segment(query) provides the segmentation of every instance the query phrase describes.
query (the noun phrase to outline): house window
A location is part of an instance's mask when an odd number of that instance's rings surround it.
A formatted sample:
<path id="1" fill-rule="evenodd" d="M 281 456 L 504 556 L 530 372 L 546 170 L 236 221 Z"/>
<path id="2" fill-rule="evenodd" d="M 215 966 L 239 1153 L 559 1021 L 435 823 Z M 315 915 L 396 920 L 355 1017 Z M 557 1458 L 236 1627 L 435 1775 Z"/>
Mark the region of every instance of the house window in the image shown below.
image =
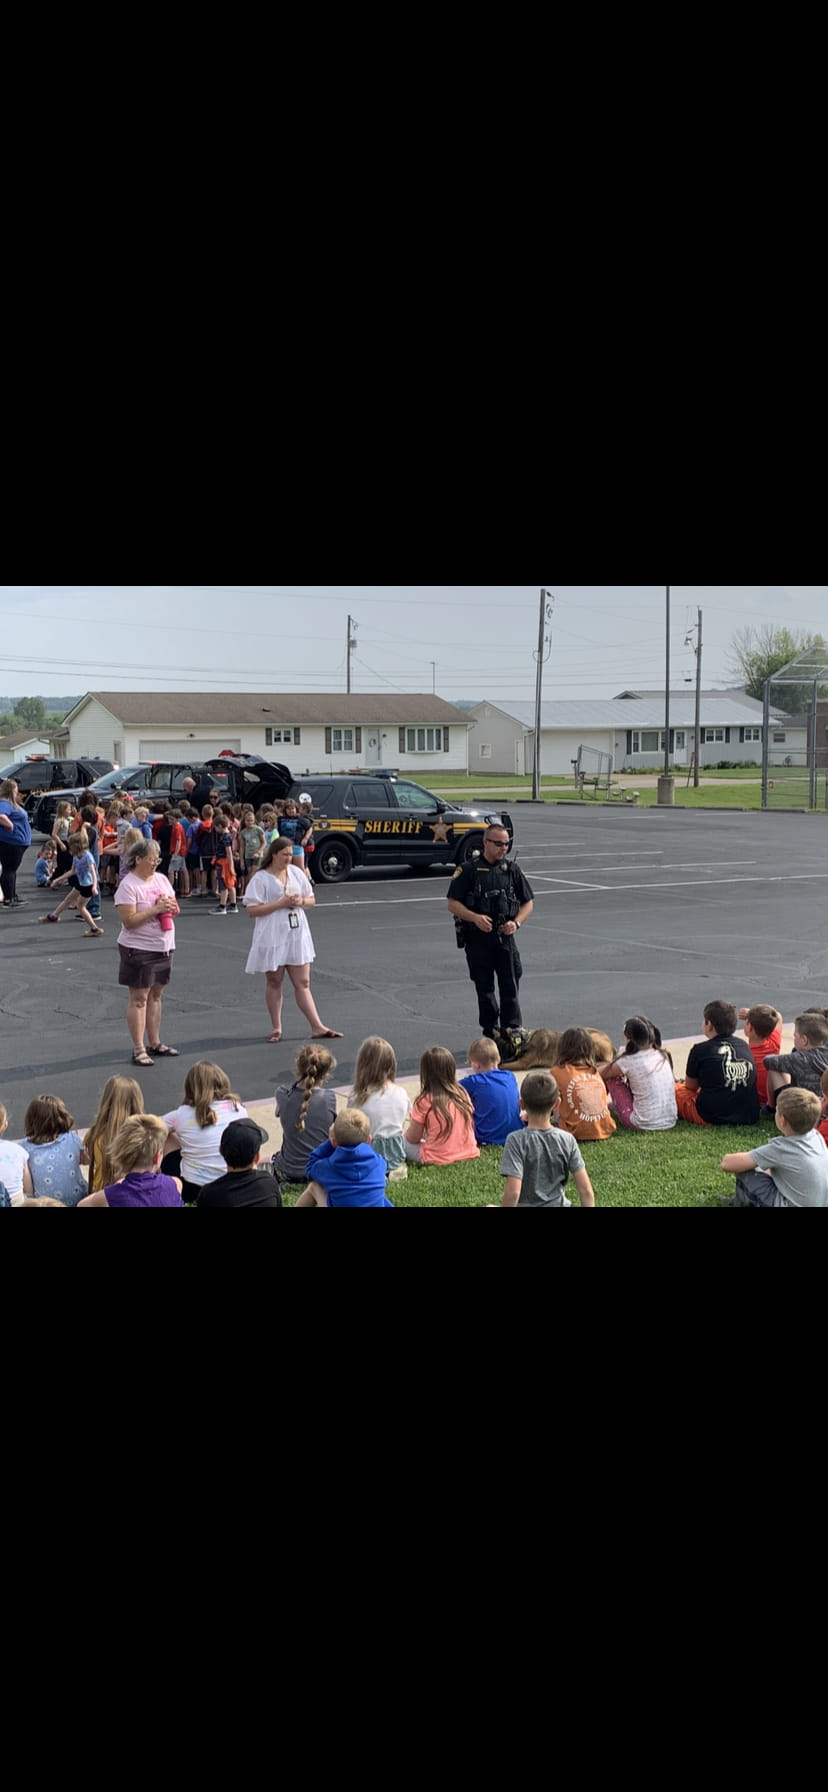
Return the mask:
<path id="1" fill-rule="evenodd" d="M 332 752 L 354 752 L 353 728 L 332 728 Z"/>
<path id="2" fill-rule="evenodd" d="M 744 741 L 761 741 L 761 728 L 757 726 L 747 726 L 744 730 Z"/>
<path id="3" fill-rule="evenodd" d="M 492 747 L 490 743 L 479 743 L 479 757 L 482 759 L 490 759 L 492 755 Z"/>
<path id="4" fill-rule="evenodd" d="M 773 740 L 774 744 L 785 744 L 786 740 L 786 735 L 784 731 L 775 730 L 773 734 Z"/>
<path id="5" fill-rule="evenodd" d="M 704 736 L 705 742 L 724 742 L 725 738 L 725 732 L 723 727 L 716 728 L 707 728 L 704 732 Z"/>
<path id="6" fill-rule="evenodd" d="M 298 745 L 299 731 L 288 728 L 283 729 L 265 728 L 265 744 L 269 746 L 275 744 L 291 743 L 292 735 Z"/>
<path id="7" fill-rule="evenodd" d="M 443 732 L 442 727 L 430 728 L 406 729 L 406 752 L 411 753 L 443 751 Z"/>
<path id="8" fill-rule="evenodd" d="M 632 746 L 631 751 L 634 753 L 659 751 L 662 744 L 662 734 L 658 731 L 632 731 Z"/>

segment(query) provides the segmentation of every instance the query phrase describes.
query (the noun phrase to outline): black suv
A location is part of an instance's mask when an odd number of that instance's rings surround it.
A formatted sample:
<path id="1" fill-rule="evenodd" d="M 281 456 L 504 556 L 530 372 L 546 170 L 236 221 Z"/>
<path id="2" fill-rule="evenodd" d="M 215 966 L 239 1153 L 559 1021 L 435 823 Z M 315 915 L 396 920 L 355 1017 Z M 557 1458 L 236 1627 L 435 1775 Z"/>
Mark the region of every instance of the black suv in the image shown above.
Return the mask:
<path id="1" fill-rule="evenodd" d="M 310 875 L 318 883 L 335 883 L 346 879 L 355 866 L 405 864 L 415 870 L 426 869 L 433 863 L 460 865 L 482 852 L 483 834 L 490 819 L 502 822 L 512 839 L 513 831 L 510 816 L 463 808 L 439 797 L 420 785 L 398 775 L 363 772 L 342 776 L 310 775 L 293 784 L 291 794 L 296 798 L 303 793 L 312 797 L 315 850 L 306 859 Z"/>
<path id="2" fill-rule="evenodd" d="M 0 771 L 0 779 L 13 778 L 17 783 L 23 807 L 33 822 L 43 792 L 61 792 L 72 786 L 71 793 L 81 793 L 103 774 L 112 770 L 115 762 L 102 759 L 65 759 L 44 756 L 25 759 L 8 765 Z M 61 797 L 56 795 L 52 807 L 52 811 Z"/>

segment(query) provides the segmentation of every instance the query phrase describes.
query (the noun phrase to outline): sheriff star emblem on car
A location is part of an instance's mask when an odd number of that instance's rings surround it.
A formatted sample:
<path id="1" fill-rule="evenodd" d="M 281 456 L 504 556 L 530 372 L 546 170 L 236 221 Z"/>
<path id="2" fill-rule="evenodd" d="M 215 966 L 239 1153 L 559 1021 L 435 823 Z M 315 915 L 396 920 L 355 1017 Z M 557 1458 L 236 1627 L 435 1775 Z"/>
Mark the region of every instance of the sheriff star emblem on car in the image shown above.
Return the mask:
<path id="1" fill-rule="evenodd" d="M 432 837 L 435 842 L 444 843 L 448 842 L 450 827 L 451 825 L 442 820 L 432 825 Z"/>

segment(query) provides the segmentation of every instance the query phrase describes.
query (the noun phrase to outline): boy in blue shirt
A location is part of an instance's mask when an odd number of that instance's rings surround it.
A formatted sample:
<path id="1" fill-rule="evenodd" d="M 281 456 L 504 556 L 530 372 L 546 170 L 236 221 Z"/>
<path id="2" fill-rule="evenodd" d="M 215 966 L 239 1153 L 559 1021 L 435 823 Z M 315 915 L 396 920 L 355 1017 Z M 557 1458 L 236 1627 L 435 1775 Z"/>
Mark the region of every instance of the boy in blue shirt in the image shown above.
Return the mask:
<path id="1" fill-rule="evenodd" d="M 480 1037 L 470 1046 L 467 1054 L 472 1074 L 463 1079 L 463 1087 L 470 1097 L 474 1113 L 475 1140 L 481 1145 L 504 1145 L 508 1134 L 523 1127 L 517 1079 L 512 1071 L 500 1069 L 500 1054 L 496 1042 L 488 1037 Z"/>
<path id="2" fill-rule="evenodd" d="M 329 1131 L 329 1137 L 309 1155 L 306 1171 L 311 1179 L 296 1203 L 296 1207 L 394 1207 L 384 1192 L 388 1165 L 371 1147 L 370 1121 L 360 1109 L 347 1108 L 338 1113 Z"/>

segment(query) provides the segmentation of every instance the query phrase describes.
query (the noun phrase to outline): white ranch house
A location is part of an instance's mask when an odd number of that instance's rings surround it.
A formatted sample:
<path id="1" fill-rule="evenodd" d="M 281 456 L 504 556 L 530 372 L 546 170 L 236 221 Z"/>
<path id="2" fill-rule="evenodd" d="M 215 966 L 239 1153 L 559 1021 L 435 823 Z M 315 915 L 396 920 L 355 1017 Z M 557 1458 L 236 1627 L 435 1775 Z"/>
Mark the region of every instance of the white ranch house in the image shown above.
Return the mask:
<path id="1" fill-rule="evenodd" d="M 52 753 L 67 757 L 91 756 L 112 759 L 119 767 L 141 762 L 216 758 L 223 750 L 254 754 L 286 764 L 296 777 L 368 767 L 396 769 L 427 784 L 430 772 L 445 771 L 466 773 L 469 715 L 436 696 L 425 694 L 368 695 L 327 693 L 298 695 L 235 693 L 99 692 L 85 693 L 52 737 Z"/>
<path id="2" fill-rule="evenodd" d="M 580 745 L 611 755 L 614 770 L 657 770 L 664 765 L 665 700 L 663 692 L 628 692 L 610 700 L 591 702 L 568 700 L 544 702 L 541 707 L 541 774 L 571 773 Z M 496 704 L 483 702 L 467 713 L 475 726 L 469 737 L 469 770 L 475 774 L 485 771 L 495 774 L 530 774 L 534 765 L 535 704 L 529 703 Z M 721 760 L 762 762 L 762 704 L 739 691 L 718 690 L 701 692 L 700 715 L 700 767 L 715 765 Z M 677 766 L 689 766 L 695 743 L 695 695 L 684 690 L 670 694 L 670 761 Z M 771 757 L 778 763 L 789 751 L 798 763 L 806 746 L 806 730 L 800 721 L 775 708 L 772 712 Z"/>

